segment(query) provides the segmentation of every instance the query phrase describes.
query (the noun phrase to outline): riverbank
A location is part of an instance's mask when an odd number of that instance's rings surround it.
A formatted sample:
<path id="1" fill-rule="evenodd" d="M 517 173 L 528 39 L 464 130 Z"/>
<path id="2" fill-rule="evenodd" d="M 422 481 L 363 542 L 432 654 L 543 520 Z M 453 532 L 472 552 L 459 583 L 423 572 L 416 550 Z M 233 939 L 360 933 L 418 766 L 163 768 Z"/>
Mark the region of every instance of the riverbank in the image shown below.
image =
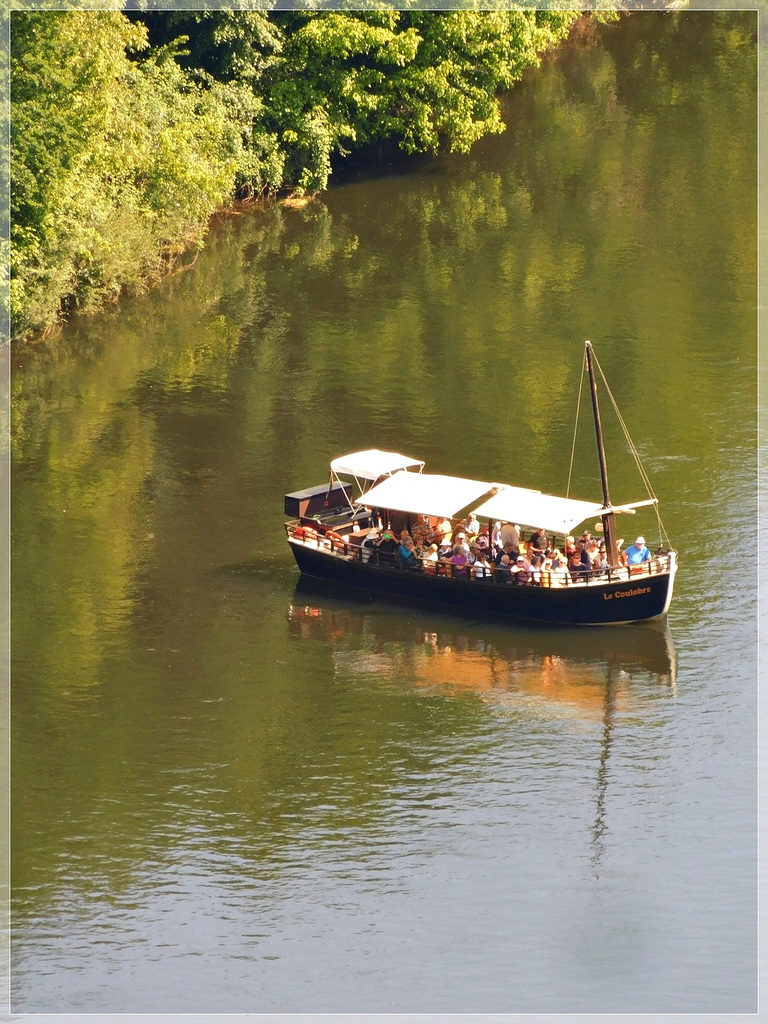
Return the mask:
<path id="1" fill-rule="evenodd" d="M 128 294 L 138 294 L 191 263 L 204 244 L 212 219 L 239 213 L 237 197 L 247 202 L 300 201 L 327 188 L 337 158 L 385 144 L 408 154 L 467 153 L 478 139 L 504 131 L 497 97 L 568 36 L 575 23 L 609 15 L 578 12 L 224 12 L 35 12 L 15 12 L 12 39 L 12 335 L 16 344 L 36 344 L 74 316 L 99 310 Z"/>

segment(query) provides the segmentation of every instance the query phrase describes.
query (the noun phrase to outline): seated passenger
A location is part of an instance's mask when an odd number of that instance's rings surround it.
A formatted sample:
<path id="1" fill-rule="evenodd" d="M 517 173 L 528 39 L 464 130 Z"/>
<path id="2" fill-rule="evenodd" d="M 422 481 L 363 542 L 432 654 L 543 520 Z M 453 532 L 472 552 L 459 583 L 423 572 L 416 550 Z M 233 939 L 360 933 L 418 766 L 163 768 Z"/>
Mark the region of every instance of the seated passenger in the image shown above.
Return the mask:
<path id="1" fill-rule="evenodd" d="M 490 548 L 490 542 L 489 529 L 487 525 L 483 525 L 480 529 L 479 533 L 476 538 L 478 546 L 483 550 L 488 551 Z"/>
<path id="2" fill-rule="evenodd" d="M 423 557 L 424 565 L 424 571 L 434 575 L 437 570 L 437 562 L 439 557 L 437 544 L 431 543 L 428 547 Z"/>
<path id="3" fill-rule="evenodd" d="M 548 587 L 552 586 L 552 558 L 547 556 L 542 559 L 540 566 L 538 568 L 538 581 L 539 585 Z"/>
<path id="4" fill-rule="evenodd" d="M 594 548 L 590 547 L 590 556 L 593 570 L 603 570 L 608 567 L 607 554 L 605 541 L 601 541 L 593 540 Z"/>
<path id="5" fill-rule="evenodd" d="M 496 565 L 499 565 L 504 557 L 507 557 L 508 561 L 512 561 L 516 557 L 519 552 L 515 549 L 511 542 L 507 542 L 497 554 L 495 560 Z"/>
<path id="6" fill-rule="evenodd" d="M 439 557 L 442 559 L 449 559 L 453 553 L 453 545 L 449 539 L 444 539 L 439 542 Z"/>
<path id="7" fill-rule="evenodd" d="M 574 551 L 571 555 L 568 561 L 568 568 L 572 582 L 582 582 L 586 581 L 586 576 L 588 569 L 582 561 L 580 551 Z"/>
<path id="8" fill-rule="evenodd" d="M 453 553 L 450 560 L 453 566 L 453 575 L 455 576 L 468 574 L 466 568 L 468 557 L 463 547 L 460 543 L 456 543 L 453 548 Z"/>
<path id="9" fill-rule="evenodd" d="M 378 531 L 374 529 L 368 533 L 361 546 L 361 559 L 364 563 L 370 561 L 378 544 L 380 538 Z"/>
<path id="10" fill-rule="evenodd" d="M 566 562 L 561 558 L 556 561 L 552 558 L 546 558 L 542 570 L 542 585 L 553 587 L 561 587 L 565 585 L 566 581 Z"/>
<path id="11" fill-rule="evenodd" d="M 634 543 L 626 549 L 626 562 L 629 566 L 638 565 L 651 560 L 651 554 L 645 543 L 644 537 L 639 536 Z"/>
<path id="12" fill-rule="evenodd" d="M 444 541 L 451 542 L 452 536 L 452 525 L 449 519 L 446 518 L 438 522 L 437 526 L 435 528 L 435 539 L 438 544 Z"/>
<path id="13" fill-rule="evenodd" d="M 490 580 L 493 572 L 493 568 L 489 562 L 488 557 L 486 552 L 480 549 L 475 560 L 472 571 L 475 579 Z"/>
<path id="14" fill-rule="evenodd" d="M 465 554 L 468 555 L 470 549 L 466 534 L 462 529 L 458 532 L 455 532 L 454 543 L 454 548 L 457 543 L 461 547 Z"/>
<path id="15" fill-rule="evenodd" d="M 384 532 L 382 537 L 378 544 L 379 563 L 383 565 L 394 565 L 395 560 L 395 556 L 398 550 L 398 544 L 391 532 L 388 530 Z"/>
<path id="16" fill-rule="evenodd" d="M 530 567 L 523 555 L 519 555 L 514 566 L 511 570 L 512 581 L 517 585 L 526 585 L 530 583 L 532 577 Z"/>
<path id="17" fill-rule="evenodd" d="M 530 572 L 531 582 L 537 585 L 540 585 L 544 560 L 544 556 L 539 554 L 534 554 L 531 559 L 530 568 Z"/>
<path id="18" fill-rule="evenodd" d="M 591 561 L 588 548 L 589 540 L 582 537 L 577 546 L 580 556 L 580 560 L 586 571 L 591 570 Z"/>
<path id="19" fill-rule="evenodd" d="M 593 537 L 587 542 L 586 547 L 587 554 L 590 562 L 590 570 L 596 570 L 602 567 L 600 565 L 600 545 L 598 540 Z"/>
<path id="20" fill-rule="evenodd" d="M 422 555 L 427 546 L 425 539 L 426 536 L 425 529 L 422 525 L 416 525 L 413 529 L 412 534 L 415 550 L 418 555 Z"/>
<path id="21" fill-rule="evenodd" d="M 414 545 L 411 537 L 407 536 L 402 541 L 398 550 L 400 567 L 404 569 L 414 569 L 419 567 L 414 551 Z"/>
<path id="22" fill-rule="evenodd" d="M 470 513 L 465 522 L 465 531 L 470 541 L 478 536 L 481 528 L 478 520 L 474 513 Z"/>
<path id="23" fill-rule="evenodd" d="M 503 584 L 509 584 L 512 582 L 511 569 L 511 562 L 509 557 L 506 553 L 502 553 L 494 571 L 494 579 L 496 583 Z"/>
<path id="24" fill-rule="evenodd" d="M 556 547 L 552 552 L 550 557 L 552 570 L 556 571 L 565 567 L 567 563 L 567 561 L 559 550 Z"/>

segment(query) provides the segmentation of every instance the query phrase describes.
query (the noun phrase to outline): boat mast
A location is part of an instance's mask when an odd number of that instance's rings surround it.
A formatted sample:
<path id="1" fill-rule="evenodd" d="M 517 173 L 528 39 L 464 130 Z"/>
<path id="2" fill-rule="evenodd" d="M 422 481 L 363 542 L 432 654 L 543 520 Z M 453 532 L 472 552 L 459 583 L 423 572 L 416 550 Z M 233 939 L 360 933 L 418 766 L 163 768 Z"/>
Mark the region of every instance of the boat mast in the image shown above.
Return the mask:
<path id="1" fill-rule="evenodd" d="M 587 369 L 589 376 L 601 476 L 603 495 L 603 503 L 606 508 L 611 508 L 611 503 L 609 492 L 606 461 L 597 393 L 597 385 L 594 372 L 592 347 L 590 341 L 585 341 Z M 612 566 L 619 566 L 618 546 L 616 536 L 615 513 L 609 512 L 602 516 L 606 546 L 607 562 Z"/>

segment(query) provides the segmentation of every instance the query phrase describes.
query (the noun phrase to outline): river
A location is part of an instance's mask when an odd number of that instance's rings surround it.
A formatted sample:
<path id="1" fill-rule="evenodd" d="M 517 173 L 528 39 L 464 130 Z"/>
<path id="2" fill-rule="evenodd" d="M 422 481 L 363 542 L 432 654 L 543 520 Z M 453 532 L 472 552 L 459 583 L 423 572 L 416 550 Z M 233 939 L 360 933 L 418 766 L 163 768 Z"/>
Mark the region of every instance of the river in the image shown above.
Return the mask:
<path id="1" fill-rule="evenodd" d="M 754 1013 L 757 1005 L 756 328 L 756 12 L 636 13 L 621 23 L 582 31 L 504 99 L 506 134 L 479 143 L 468 156 L 410 159 L 340 170 L 333 188 L 299 210 L 280 206 L 222 219 L 193 267 L 18 357 L 12 380 L 12 1005 L 15 1013 L 178 1012 Z M 281 526 L 283 494 L 325 481 L 331 457 L 375 446 L 424 458 L 428 470 L 565 492 L 584 340 L 590 338 L 653 484 L 681 565 L 667 629 L 545 630 L 354 598 L 299 581 Z M 645 497 L 618 423 L 604 413 L 614 501 Z M 585 419 L 578 437 L 572 494 L 599 498 L 598 468 Z M 644 509 L 621 530 L 654 536 L 655 519 Z"/>

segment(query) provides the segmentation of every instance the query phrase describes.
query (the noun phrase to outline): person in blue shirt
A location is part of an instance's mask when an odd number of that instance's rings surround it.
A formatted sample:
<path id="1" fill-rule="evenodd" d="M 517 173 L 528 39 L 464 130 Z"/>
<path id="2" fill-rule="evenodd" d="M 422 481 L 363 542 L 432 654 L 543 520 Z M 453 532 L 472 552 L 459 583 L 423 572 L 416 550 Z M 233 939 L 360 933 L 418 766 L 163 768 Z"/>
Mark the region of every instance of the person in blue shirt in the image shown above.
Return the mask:
<path id="1" fill-rule="evenodd" d="M 644 537 L 639 536 L 634 543 L 626 549 L 627 565 L 637 565 L 645 562 L 651 560 L 651 554 L 649 550 L 646 546 Z"/>
<path id="2" fill-rule="evenodd" d="M 415 556 L 413 539 L 409 536 L 403 538 L 398 550 L 401 568 L 406 569 L 411 569 L 418 568 L 418 563 Z"/>

